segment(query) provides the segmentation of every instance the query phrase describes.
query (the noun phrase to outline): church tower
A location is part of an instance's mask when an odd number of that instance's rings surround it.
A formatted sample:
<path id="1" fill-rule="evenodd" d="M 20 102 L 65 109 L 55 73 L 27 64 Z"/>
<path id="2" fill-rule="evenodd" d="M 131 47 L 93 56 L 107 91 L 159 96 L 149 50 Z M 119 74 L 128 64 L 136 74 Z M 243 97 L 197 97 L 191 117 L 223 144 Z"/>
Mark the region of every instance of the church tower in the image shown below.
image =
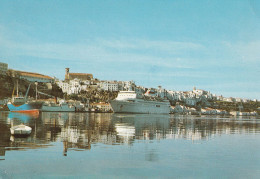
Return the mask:
<path id="1" fill-rule="evenodd" d="M 65 80 L 69 80 L 69 68 L 65 68 Z"/>

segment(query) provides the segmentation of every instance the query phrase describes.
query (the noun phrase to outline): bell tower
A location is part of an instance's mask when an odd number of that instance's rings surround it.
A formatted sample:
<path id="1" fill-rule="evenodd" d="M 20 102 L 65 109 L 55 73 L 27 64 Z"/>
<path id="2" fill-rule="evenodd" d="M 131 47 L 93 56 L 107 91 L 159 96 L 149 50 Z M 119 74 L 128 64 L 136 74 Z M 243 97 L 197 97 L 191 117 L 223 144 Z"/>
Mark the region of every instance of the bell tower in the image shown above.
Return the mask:
<path id="1" fill-rule="evenodd" d="M 65 80 L 69 80 L 69 68 L 65 68 Z"/>

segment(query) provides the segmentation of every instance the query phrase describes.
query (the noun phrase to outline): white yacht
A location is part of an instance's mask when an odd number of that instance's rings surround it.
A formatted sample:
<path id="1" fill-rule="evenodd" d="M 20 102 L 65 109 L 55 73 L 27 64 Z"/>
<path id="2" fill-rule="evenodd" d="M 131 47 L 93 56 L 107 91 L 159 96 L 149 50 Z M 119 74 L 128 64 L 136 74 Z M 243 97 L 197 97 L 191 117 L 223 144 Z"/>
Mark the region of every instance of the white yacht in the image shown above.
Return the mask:
<path id="1" fill-rule="evenodd" d="M 170 112 L 170 104 L 168 100 L 165 100 L 157 98 L 150 98 L 139 95 L 134 91 L 120 91 L 116 99 L 115 100 L 111 100 L 110 103 L 114 112 L 117 113 L 145 113 L 150 114 L 148 113 L 159 114 L 169 114 Z"/>

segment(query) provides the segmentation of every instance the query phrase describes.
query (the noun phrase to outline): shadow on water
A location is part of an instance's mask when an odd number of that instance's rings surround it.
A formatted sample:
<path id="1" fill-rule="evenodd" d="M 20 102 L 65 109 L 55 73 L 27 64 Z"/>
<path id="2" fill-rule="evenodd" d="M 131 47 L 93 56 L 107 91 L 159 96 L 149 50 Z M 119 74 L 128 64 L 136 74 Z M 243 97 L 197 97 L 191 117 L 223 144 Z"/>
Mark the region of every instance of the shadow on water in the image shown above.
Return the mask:
<path id="1" fill-rule="evenodd" d="M 100 113 L 72 113 L 50 112 L 43 112 L 38 116 L 30 116 L 18 113 L 4 112 L 0 112 L 0 156 L 4 159 L 6 151 L 17 150 L 23 150 L 45 148 L 52 146 L 56 142 L 62 142 L 63 150 L 62 152 L 65 157 L 69 151 L 75 151 L 90 150 L 92 145 L 100 143 L 107 145 L 132 145 L 138 141 L 150 141 L 182 139 L 195 141 L 198 140 L 206 140 L 217 134 L 218 135 L 226 134 L 231 135 L 233 134 L 260 133 L 260 123 L 258 118 L 235 118 L 215 116 L 194 116 L 158 115 L 136 114 L 122 114 Z M 33 128 L 30 136 L 23 138 L 14 137 L 10 135 L 10 129 L 12 121 L 16 125 L 23 123 Z M 146 161 L 157 161 L 156 150 L 152 150 L 146 154 Z"/>

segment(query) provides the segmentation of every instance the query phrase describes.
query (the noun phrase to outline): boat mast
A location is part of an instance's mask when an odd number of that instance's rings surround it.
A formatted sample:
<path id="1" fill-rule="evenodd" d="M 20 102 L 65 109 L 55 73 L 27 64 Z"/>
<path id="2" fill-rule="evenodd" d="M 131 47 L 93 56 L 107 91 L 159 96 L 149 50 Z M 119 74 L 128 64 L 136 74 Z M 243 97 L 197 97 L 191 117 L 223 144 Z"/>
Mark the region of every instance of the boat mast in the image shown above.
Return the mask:
<path id="1" fill-rule="evenodd" d="M 18 96 L 18 91 L 19 93 L 18 86 L 18 78 L 17 81 L 17 98 Z"/>
<path id="2" fill-rule="evenodd" d="M 35 82 L 36 88 L 36 101 L 37 99 L 37 92 L 38 94 L 37 88 L 38 82 Z"/>
<path id="3" fill-rule="evenodd" d="M 15 88 L 15 84 L 14 87 L 12 94 L 12 97 L 14 97 Z"/>

